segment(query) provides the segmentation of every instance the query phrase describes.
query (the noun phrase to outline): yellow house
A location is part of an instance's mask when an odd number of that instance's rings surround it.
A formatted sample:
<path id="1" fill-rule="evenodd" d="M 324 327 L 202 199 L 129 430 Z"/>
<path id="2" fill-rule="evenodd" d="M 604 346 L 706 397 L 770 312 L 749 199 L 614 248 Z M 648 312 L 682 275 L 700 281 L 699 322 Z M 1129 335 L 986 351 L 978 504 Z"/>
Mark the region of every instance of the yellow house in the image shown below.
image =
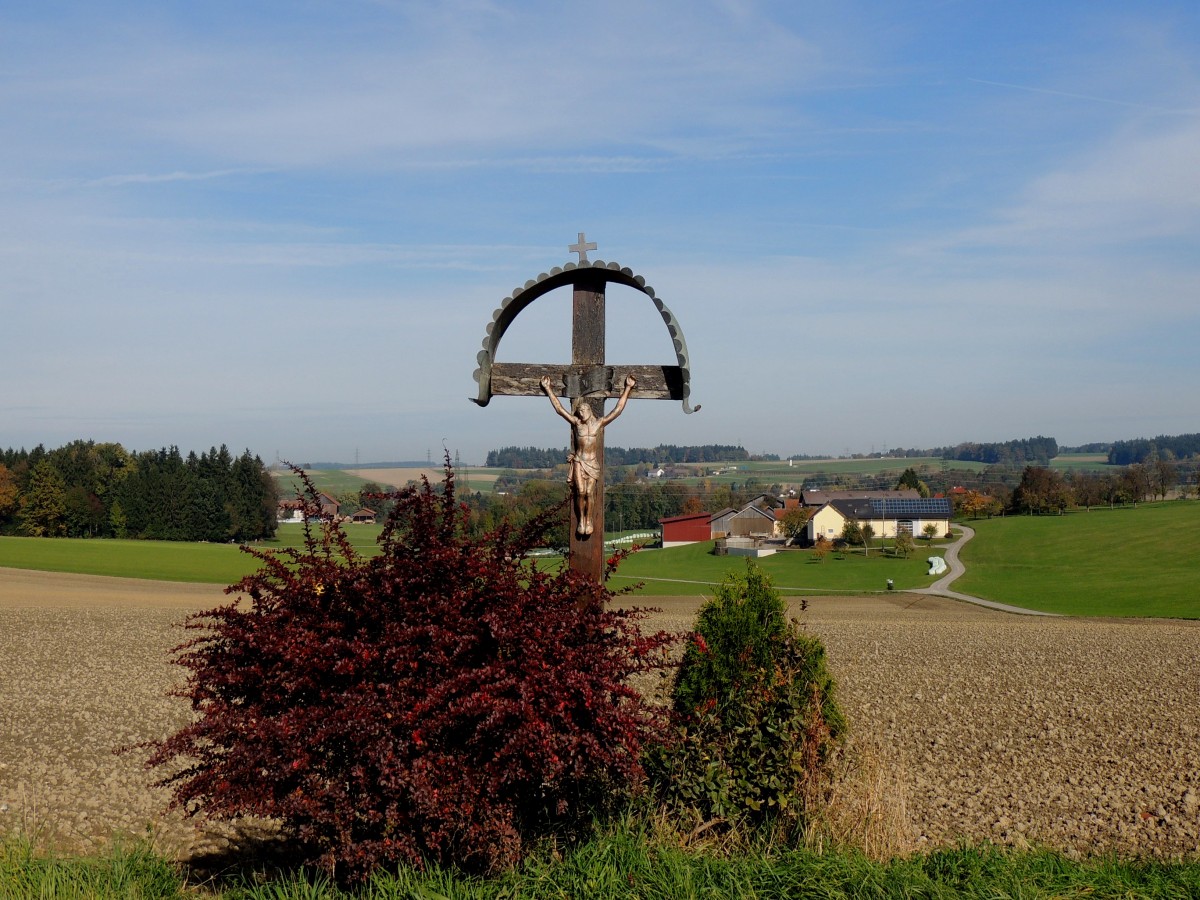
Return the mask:
<path id="1" fill-rule="evenodd" d="M 945 498 L 903 498 L 840 499 L 828 501 L 815 512 L 808 522 L 807 539 L 810 544 L 820 536 L 832 541 L 841 536 L 847 521 L 856 521 L 861 525 L 870 524 L 875 537 L 894 538 L 901 530 L 920 538 L 924 536 L 925 528 L 932 523 L 935 527 L 934 537 L 943 538 L 949 533 L 952 508 L 950 500 Z"/>

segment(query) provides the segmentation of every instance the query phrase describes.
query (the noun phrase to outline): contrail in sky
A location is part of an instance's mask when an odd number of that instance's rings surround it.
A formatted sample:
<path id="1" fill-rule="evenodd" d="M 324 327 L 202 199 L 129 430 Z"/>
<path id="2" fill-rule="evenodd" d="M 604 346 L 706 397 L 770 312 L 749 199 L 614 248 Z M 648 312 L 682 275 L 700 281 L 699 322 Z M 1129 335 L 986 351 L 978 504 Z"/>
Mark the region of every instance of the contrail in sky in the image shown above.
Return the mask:
<path id="1" fill-rule="evenodd" d="M 1059 96 L 1133 108 L 1174 115 L 1196 115 L 1199 111 L 1195 109 L 1171 109 L 1143 104 L 1057 90 L 982 79 L 974 78 L 967 79 L 975 83 L 1032 92 Z"/>

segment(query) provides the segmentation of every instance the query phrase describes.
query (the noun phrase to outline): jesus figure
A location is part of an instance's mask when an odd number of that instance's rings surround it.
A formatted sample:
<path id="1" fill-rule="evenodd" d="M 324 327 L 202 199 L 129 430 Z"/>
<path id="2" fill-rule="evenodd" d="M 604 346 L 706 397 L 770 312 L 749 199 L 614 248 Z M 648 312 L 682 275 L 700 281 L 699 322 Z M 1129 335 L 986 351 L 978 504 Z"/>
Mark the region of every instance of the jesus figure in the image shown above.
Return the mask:
<path id="1" fill-rule="evenodd" d="M 580 536 L 587 536 L 593 533 L 592 504 L 601 475 L 598 453 L 598 445 L 605 426 L 613 421 L 621 414 L 636 383 L 635 376 L 627 374 L 621 394 L 613 410 L 603 417 L 597 418 L 586 398 L 580 397 L 575 401 L 573 413 L 567 411 L 553 391 L 550 376 L 542 376 L 540 384 L 558 414 L 572 425 L 571 451 L 568 456 L 569 470 L 568 481 L 572 489 L 577 520 L 576 532 Z"/>

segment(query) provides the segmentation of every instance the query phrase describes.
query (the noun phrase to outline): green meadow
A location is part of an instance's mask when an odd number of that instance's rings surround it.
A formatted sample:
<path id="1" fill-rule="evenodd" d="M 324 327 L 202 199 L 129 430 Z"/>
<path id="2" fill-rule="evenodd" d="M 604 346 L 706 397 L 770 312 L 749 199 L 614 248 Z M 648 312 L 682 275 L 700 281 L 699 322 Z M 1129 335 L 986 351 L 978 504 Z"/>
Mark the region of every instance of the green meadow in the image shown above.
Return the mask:
<path id="1" fill-rule="evenodd" d="M 0 538 L 0 566 L 34 570 L 183 582 L 229 584 L 234 583 L 257 568 L 257 561 L 234 544 L 227 544 L 101 539 L 40 538 L 5 536 Z M 303 526 L 296 524 L 280 525 L 275 540 L 258 542 L 254 546 L 265 549 L 299 547 L 303 544 Z M 368 555 L 376 551 L 376 541 L 382 526 L 354 525 L 345 528 L 355 548 Z"/>
<path id="2" fill-rule="evenodd" d="M 336 496 L 359 491 L 368 483 L 368 479 L 362 478 L 343 470 L 313 469 L 305 472 L 317 491 Z M 303 491 L 303 485 L 299 477 L 289 470 L 272 473 L 276 481 L 280 497 L 286 499 L 293 498 Z"/>
<path id="3" fill-rule="evenodd" d="M 1094 453 L 1092 454 L 1073 454 L 1061 455 L 1050 461 L 1050 468 L 1064 470 L 1086 470 L 1099 471 L 1110 469 L 1116 470 L 1120 467 L 1114 466 L 1110 467 L 1107 461 L 1107 453 Z"/>
<path id="4" fill-rule="evenodd" d="M 860 548 L 851 553 L 831 553 L 821 562 L 808 550 L 786 550 L 755 560 L 785 595 L 877 592 L 886 590 L 888 578 L 892 580 L 896 590 L 926 587 L 936 579 L 928 574 L 927 556 L 942 554 L 944 545 L 936 541 L 931 554 L 922 542 L 908 559 L 894 558 L 875 549 L 864 557 Z M 644 549 L 633 554 L 624 561 L 610 583 L 614 589 L 641 582 L 640 595 L 664 596 L 710 592 L 730 572 L 743 569 L 747 561 L 742 557 L 713 555 L 711 541 L 665 549 Z"/>
<path id="5" fill-rule="evenodd" d="M 964 522 L 974 528 L 978 536 L 959 552 L 967 571 L 953 586 L 957 591 L 1018 606 L 1071 615 L 1182 617 L 1200 618 L 1200 556 L 1194 552 L 1196 528 L 1200 523 L 1200 503 L 1179 500 L 1112 509 L 1075 510 L 1060 516 L 1019 516 Z"/>
<path id="6" fill-rule="evenodd" d="M 968 572 L 954 584 L 954 589 L 983 598 L 1044 611 L 1078 615 L 1200 618 L 1200 557 L 1193 552 L 1194 530 L 1200 521 L 1200 502 L 1169 501 L 1115 509 L 1076 510 L 1061 516 L 1016 516 L 968 522 L 978 534 L 961 552 Z M 255 569 L 256 561 L 233 545 L 142 541 L 54 539 L 0 537 L 0 567 L 7 567 L 172 581 L 232 584 Z M 930 550 L 922 540 L 908 559 L 894 558 L 875 548 L 869 553 L 831 553 L 820 562 L 809 551 L 787 550 L 757 561 L 786 595 L 883 592 L 890 578 L 896 590 L 926 587 L 935 579 L 927 575 L 927 556 L 944 553 L 944 544 L 936 542 Z M 708 593 L 729 572 L 745 565 L 743 558 L 711 554 L 711 542 L 667 549 L 644 549 L 629 556 L 611 583 L 615 589 L 641 582 L 640 594 L 654 596 Z M 363 554 L 375 553 L 380 526 L 346 526 L 351 541 Z M 303 528 L 284 524 L 275 540 L 259 544 L 264 548 L 300 547 Z"/>

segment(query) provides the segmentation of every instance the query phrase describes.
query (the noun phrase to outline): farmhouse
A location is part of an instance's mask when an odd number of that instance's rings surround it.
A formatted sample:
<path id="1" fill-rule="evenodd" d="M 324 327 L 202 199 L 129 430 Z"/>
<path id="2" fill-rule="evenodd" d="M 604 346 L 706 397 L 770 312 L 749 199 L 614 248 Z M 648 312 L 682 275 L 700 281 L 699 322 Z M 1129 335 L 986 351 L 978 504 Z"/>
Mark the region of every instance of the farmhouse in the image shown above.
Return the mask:
<path id="1" fill-rule="evenodd" d="M 304 505 L 302 501 L 298 499 L 280 500 L 277 506 L 277 522 L 302 522 Z M 316 498 L 320 506 L 321 515 L 330 518 L 336 518 L 339 510 L 339 503 L 331 496 L 325 493 L 319 493 Z"/>
<path id="2" fill-rule="evenodd" d="M 904 532 L 917 536 L 923 535 L 925 528 L 931 524 L 935 526 L 934 536 L 940 538 L 948 536 L 952 511 L 951 500 L 943 498 L 897 497 L 898 492 L 888 492 L 889 496 L 857 499 L 832 499 L 820 507 L 809 520 L 806 537 L 810 544 L 820 536 L 830 540 L 840 537 L 847 522 L 854 521 L 864 525 L 869 523 L 876 537 L 893 538 L 899 533 Z"/>

